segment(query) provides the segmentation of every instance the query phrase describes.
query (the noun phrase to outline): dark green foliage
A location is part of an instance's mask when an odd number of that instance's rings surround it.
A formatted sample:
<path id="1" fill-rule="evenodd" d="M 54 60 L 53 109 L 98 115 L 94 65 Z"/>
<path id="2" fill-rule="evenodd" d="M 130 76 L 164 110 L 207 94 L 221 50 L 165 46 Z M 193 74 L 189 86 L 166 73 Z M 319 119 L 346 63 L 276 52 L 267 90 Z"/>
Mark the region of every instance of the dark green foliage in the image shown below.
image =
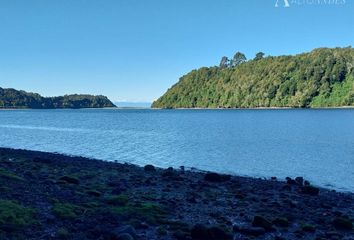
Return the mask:
<path id="1" fill-rule="evenodd" d="M 121 206 L 125 206 L 129 201 L 129 197 L 127 195 L 122 194 L 118 195 L 110 196 L 106 198 L 106 202 L 111 205 Z"/>
<path id="2" fill-rule="evenodd" d="M 258 52 L 255 57 L 254 60 L 259 60 L 263 59 L 265 54 L 262 52 Z"/>
<path id="3" fill-rule="evenodd" d="M 4 178 L 7 179 L 20 181 L 24 179 L 4 169 L 0 168 L 0 178 Z"/>
<path id="4" fill-rule="evenodd" d="M 78 214 L 82 212 L 82 208 L 81 208 L 78 206 L 68 203 L 55 203 L 52 210 L 55 216 L 56 216 L 62 219 L 74 219 L 78 217 Z"/>
<path id="5" fill-rule="evenodd" d="M 234 56 L 231 64 L 232 67 L 235 67 L 241 64 L 242 63 L 243 63 L 247 60 L 246 56 L 242 53 L 241 52 L 237 52 Z"/>
<path id="6" fill-rule="evenodd" d="M 35 213 L 34 209 L 26 208 L 13 201 L 0 200 L 0 230 L 3 229 L 9 230 L 10 229 L 17 229 L 33 223 L 34 219 L 33 218 Z"/>
<path id="7" fill-rule="evenodd" d="M 181 78 L 179 82 L 167 91 L 163 96 L 153 103 L 153 107 L 158 108 L 240 108 L 267 107 L 325 107 L 354 106 L 354 48 L 326 48 L 316 49 L 311 52 L 292 56 L 265 57 L 260 58 L 261 54 L 253 60 L 242 63 L 235 67 L 212 67 L 208 68 L 204 67 L 198 70 L 194 70 Z M 240 59 L 240 54 L 236 57 Z"/>
<path id="8" fill-rule="evenodd" d="M 38 94 L 34 93 L 29 93 L 24 91 L 20 91 L 13 89 L 6 89 L 0 88 L 0 108 L 26 108 L 41 109 L 64 108 L 95 108 L 112 107 L 116 107 L 106 96 L 80 95 L 75 94 L 73 95 L 68 95 L 57 97 L 43 97 Z"/>
<path id="9" fill-rule="evenodd" d="M 154 203 L 143 203 L 139 204 L 128 204 L 124 206 L 114 207 L 112 208 L 112 212 L 123 218 L 128 219 L 126 220 L 133 219 L 137 219 L 141 221 L 145 221 L 151 224 L 155 224 L 163 222 L 165 220 L 167 212 L 159 205 Z"/>

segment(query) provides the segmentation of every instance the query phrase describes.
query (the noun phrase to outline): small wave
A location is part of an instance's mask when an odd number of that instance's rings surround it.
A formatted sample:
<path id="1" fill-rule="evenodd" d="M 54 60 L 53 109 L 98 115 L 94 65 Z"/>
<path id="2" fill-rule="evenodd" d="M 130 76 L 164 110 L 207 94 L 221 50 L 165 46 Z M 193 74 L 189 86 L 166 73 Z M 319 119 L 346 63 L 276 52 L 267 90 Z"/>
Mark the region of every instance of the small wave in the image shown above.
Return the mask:
<path id="1" fill-rule="evenodd" d="M 35 126 L 17 125 L 0 125 L 0 128 L 20 129 L 29 130 L 34 130 L 51 131 L 68 132 L 90 132 L 93 131 L 89 129 L 73 128 L 68 128 L 50 127 L 41 127 Z"/>

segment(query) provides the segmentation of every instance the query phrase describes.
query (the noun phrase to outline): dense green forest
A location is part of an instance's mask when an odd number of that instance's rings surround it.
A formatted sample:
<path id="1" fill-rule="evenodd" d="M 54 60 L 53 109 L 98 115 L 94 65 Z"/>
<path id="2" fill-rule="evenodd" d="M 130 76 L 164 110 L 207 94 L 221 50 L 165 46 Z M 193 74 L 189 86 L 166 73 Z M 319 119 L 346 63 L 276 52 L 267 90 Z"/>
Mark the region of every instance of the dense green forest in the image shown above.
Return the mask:
<path id="1" fill-rule="evenodd" d="M 268 107 L 297 107 L 301 108 L 314 107 L 327 107 L 354 106 L 354 50 L 351 46 L 346 48 L 324 48 L 316 49 L 308 53 L 299 54 L 294 56 L 271 56 L 265 57 L 263 52 L 258 53 L 254 59 L 247 61 L 246 56 L 238 51 L 232 60 L 226 57 L 222 58 L 219 67 L 205 67 L 192 71 L 184 76 L 161 97 L 153 103 L 153 108 L 245 108 Z"/>
<path id="2" fill-rule="evenodd" d="M 116 107 L 108 98 L 104 96 L 82 95 L 68 95 L 57 97 L 42 97 L 41 95 L 34 93 L 29 93 L 24 91 L 20 91 L 13 89 L 6 89 L 0 88 L 0 108 L 23 108 L 42 109 L 65 108 L 93 108 Z"/>

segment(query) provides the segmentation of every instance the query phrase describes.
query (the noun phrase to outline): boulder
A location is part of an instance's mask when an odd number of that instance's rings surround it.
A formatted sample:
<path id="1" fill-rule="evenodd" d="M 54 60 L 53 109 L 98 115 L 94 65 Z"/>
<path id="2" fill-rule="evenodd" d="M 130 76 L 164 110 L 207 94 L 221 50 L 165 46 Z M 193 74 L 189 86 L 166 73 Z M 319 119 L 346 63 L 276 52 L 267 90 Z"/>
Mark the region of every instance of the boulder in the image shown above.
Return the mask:
<path id="1" fill-rule="evenodd" d="M 123 234 L 118 235 L 116 239 L 119 240 L 134 240 L 134 239 L 131 235 L 127 233 L 123 233 Z"/>
<path id="2" fill-rule="evenodd" d="M 252 222 L 252 226 L 255 227 L 259 227 L 263 228 L 267 231 L 271 231 L 273 230 L 272 223 L 265 218 L 261 216 L 255 216 Z"/>
<path id="3" fill-rule="evenodd" d="M 150 165 L 145 165 L 144 168 L 145 171 L 148 172 L 156 172 L 156 168 L 152 165 L 148 164 Z"/>
<path id="4" fill-rule="evenodd" d="M 333 225 L 336 229 L 341 230 L 352 230 L 353 228 L 353 224 L 351 220 L 347 218 L 342 217 L 338 217 L 333 220 Z"/>
<path id="5" fill-rule="evenodd" d="M 230 240 L 232 239 L 232 235 L 228 233 L 224 230 L 218 227 L 207 227 L 201 224 L 198 224 L 194 226 L 191 231 L 191 236 L 193 240 Z"/>
<path id="6" fill-rule="evenodd" d="M 137 234 L 135 228 L 130 225 L 125 225 L 127 226 L 122 226 L 117 228 L 112 231 L 112 235 L 114 236 L 114 239 L 119 240 L 126 240 L 135 239 L 137 238 Z M 130 239 L 128 238 L 131 237 Z"/>
<path id="7" fill-rule="evenodd" d="M 295 180 L 298 185 L 302 186 L 304 182 L 304 181 L 303 177 L 296 177 Z"/>

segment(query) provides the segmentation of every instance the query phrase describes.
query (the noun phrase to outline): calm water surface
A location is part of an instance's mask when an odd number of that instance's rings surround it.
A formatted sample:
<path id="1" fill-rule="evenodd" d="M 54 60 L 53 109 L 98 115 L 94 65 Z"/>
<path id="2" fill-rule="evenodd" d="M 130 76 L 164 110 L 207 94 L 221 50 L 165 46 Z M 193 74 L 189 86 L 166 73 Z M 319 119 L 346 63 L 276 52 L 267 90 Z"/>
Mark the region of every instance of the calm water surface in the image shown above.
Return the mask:
<path id="1" fill-rule="evenodd" d="M 103 110 L 32 110 L 0 111 L 0 146 L 79 155 L 113 161 L 127 162 L 142 165 L 150 163 L 163 167 L 173 166 L 178 167 L 182 165 L 195 168 L 242 175 L 262 177 L 276 176 L 280 178 L 302 176 L 319 185 L 345 191 L 354 191 L 354 109 L 314 110 L 133 110 L 105 109 Z"/>

